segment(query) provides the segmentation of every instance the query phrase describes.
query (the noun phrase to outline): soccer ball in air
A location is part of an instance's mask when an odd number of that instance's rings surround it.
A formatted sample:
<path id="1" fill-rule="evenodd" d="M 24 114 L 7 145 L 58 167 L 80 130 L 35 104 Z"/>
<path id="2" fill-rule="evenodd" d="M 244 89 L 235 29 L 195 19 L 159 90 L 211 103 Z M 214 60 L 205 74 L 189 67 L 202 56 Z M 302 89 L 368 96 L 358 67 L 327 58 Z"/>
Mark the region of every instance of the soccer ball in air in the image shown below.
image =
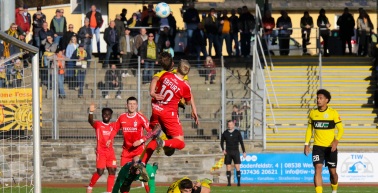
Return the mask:
<path id="1" fill-rule="evenodd" d="M 164 2 L 160 2 L 162 3 L 158 3 L 156 6 L 155 11 L 157 16 L 161 18 L 165 18 L 169 16 L 171 11 L 171 10 L 168 4 Z"/>

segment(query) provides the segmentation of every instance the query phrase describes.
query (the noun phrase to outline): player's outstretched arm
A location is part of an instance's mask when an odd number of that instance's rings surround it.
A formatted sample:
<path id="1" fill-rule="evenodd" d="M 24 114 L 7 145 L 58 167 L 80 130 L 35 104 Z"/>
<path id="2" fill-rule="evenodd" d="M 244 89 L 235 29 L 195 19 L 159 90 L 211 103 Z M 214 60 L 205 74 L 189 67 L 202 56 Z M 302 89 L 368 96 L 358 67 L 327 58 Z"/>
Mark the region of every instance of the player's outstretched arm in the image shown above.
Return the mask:
<path id="1" fill-rule="evenodd" d="M 155 76 L 154 76 L 151 81 L 150 86 L 150 96 L 159 101 L 159 100 L 163 100 L 164 98 L 164 96 L 159 94 L 155 93 L 156 89 L 156 85 L 159 79 L 159 77 Z"/>
<path id="2" fill-rule="evenodd" d="M 199 121 L 196 107 L 193 94 L 191 92 L 191 102 L 190 100 L 191 105 L 192 113 L 191 111 L 191 116 L 195 121 L 196 125 L 199 125 Z"/>
<path id="3" fill-rule="evenodd" d="M 93 126 L 94 123 L 93 114 L 96 108 L 94 104 L 92 103 L 89 108 L 88 121 L 91 126 Z"/>

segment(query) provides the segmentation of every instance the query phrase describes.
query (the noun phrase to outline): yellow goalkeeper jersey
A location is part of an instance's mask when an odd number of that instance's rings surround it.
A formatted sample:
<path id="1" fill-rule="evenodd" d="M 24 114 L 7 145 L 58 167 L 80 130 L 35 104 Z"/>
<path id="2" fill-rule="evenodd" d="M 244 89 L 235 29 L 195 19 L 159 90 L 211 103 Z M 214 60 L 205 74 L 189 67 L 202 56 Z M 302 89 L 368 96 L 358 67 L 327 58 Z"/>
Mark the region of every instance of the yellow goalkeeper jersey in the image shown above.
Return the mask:
<path id="1" fill-rule="evenodd" d="M 325 111 L 321 111 L 317 108 L 310 111 L 308 118 L 309 118 L 308 125 L 305 138 L 305 144 L 308 144 L 310 142 L 313 132 L 314 134 L 314 145 L 325 147 L 331 147 L 334 139 L 340 140 L 342 136 L 344 131 L 342 123 L 338 113 L 336 110 L 328 106 Z M 335 131 L 336 127 L 338 131 L 336 135 Z"/>
<path id="2" fill-rule="evenodd" d="M 159 78 L 166 72 L 168 71 L 165 70 L 163 70 L 159 72 L 155 74 L 154 73 L 154 77 L 159 77 Z M 173 69 L 171 72 L 175 74 L 177 73 L 177 69 Z M 188 77 L 186 74 L 183 79 L 187 81 L 188 81 Z"/>

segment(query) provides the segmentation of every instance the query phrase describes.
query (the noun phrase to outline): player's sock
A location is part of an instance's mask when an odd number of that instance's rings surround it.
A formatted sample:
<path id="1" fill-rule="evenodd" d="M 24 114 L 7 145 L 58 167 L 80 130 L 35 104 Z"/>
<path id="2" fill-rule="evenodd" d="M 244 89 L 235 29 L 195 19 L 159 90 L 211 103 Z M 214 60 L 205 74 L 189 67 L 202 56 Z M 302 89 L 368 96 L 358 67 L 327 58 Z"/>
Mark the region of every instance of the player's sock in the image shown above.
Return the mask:
<path id="1" fill-rule="evenodd" d="M 95 172 L 92 177 L 88 186 L 90 187 L 94 187 L 96 183 L 101 176 L 96 172 Z"/>
<path id="2" fill-rule="evenodd" d="M 184 141 L 182 141 L 178 139 L 168 139 L 170 140 L 165 140 L 165 145 L 163 146 L 168 147 L 169 147 L 181 150 L 182 149 L 186 146 L 185 145 Z"/>
<path id="3" fill-rule="evenodd" d="M 318 193 L 323 193 L 323 189 L 322 186 L 318 186 L 316 187 L 315 188 L 315 192 Z"/>
<path id="4" fill-rule="evenodd" d="M 332 192 L 333 193 L 337 193 L 338 186 L 338 182 L 337 184 L 331 184 Z"/>
<path id="5" fill-rule="evenodd" d="M 236 172 L 237 176 L 237 185 L 240 186 L 240 184 L 241 172 L 239 171 Z"/>
<path id="6" fill-rule="evenodd" d="M 141 162 L 145 164 L 146 164 L 152 155 L 157 146 L 156 140 L 154 139 L 153 141 L 149 142 L 146 148 L 146 151 L 144 156 L 142 157 Z"/>
<path id="7" fill-rule="evenodd" d="M 146 192 L 147 193 L 149 193 L 150 192 L 150 188 L 148 184 L 146 182 L 144 185 Z"/>
<path id="8" fill-rule="evenodd" d="M 107 192 L 112 192 L 112 191 L 114 184 L 115 179 L 115 175 L 108 175 L 107 182 Z"/>
<path id="9" fill-rule="evenodd" d="M 227 181 L 228 181 L 228 185 L 231 185 L 231 171 L 226 171 Z"/>

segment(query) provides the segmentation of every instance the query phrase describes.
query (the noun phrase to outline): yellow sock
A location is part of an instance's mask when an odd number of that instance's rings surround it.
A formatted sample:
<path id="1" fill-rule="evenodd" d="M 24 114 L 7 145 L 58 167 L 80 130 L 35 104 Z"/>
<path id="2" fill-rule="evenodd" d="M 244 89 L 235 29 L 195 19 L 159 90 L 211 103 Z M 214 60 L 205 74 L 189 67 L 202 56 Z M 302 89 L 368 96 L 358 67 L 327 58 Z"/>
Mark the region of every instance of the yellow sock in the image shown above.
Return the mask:
<path id="1" fill-rule="evenodd" d="M 315 188 L 315 192 L 318 193 L 323 193 L 323 189 L 322 186 L 318 186 L 316 187 Z"/>
<path id="2" fill-rule="evenodd" d="M 167 140 L 168 139 L 165 134 L 164 132 L 161 132 L 160 138 L 164 140 Z"/>
<path id="3" fill-rule="evenodd" d="M 338 183 L 336 184 L 331 184 L 332 189 L 333 191 L 337 191 L 338 187 Z"/>

